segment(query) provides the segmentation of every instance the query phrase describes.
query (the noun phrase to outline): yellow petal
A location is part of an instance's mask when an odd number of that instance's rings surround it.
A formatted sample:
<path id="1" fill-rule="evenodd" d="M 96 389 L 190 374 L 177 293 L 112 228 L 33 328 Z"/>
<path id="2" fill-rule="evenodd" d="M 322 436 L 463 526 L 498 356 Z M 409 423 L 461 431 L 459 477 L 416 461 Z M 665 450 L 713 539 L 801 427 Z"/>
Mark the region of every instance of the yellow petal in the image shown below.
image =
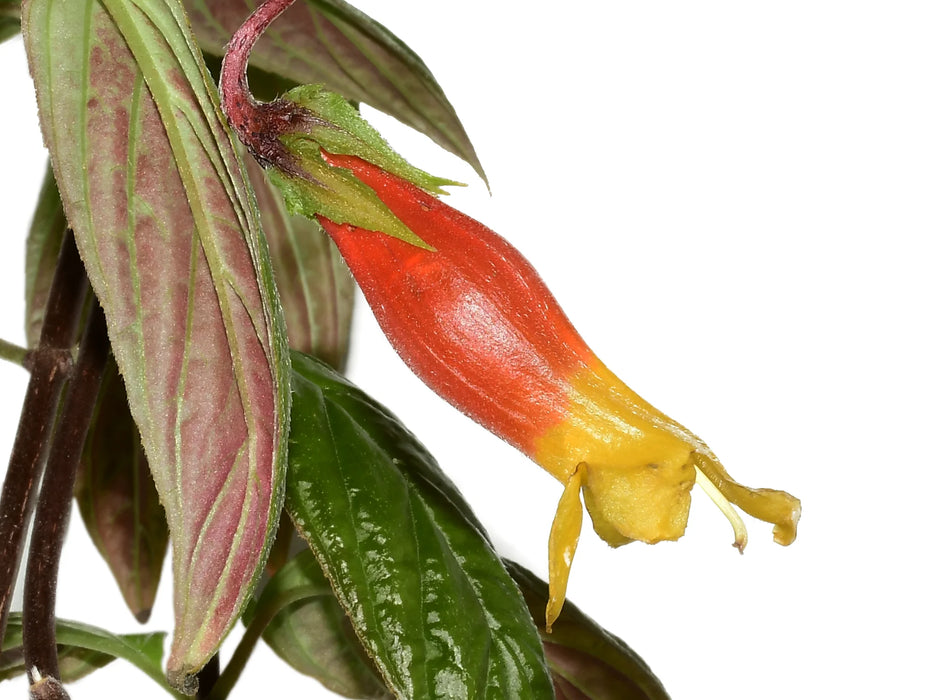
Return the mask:
<path id="1" fill-rule="evenodd" d="M 753 517 L 774 524 L 773 533 L 774 541 L 782 545 L 790 545 L 796 538 L 797 526 L 801 513 L 801 504 L 799 500 L 786 492 L 772 489 L 754 489 L 743 486 L 734 481 L 725 470 L 719 461 L 711 453 L 697 452 L 693 459 L 696 469 L 703 473 L 717 490 L 729 501 Z"/>
<path id="2" fill-rule="evenodd" d="M 559 502 L 549 537 L 549 598 L 546 609 L 546 628 L 549 634 L 554 622 L 560 614 L 565 599 L 569 574 L 582 526 L 582 506 L 580 500 L 580 491 L 587 467 L 586 463 L 580 463 L 568 480 Z"/>

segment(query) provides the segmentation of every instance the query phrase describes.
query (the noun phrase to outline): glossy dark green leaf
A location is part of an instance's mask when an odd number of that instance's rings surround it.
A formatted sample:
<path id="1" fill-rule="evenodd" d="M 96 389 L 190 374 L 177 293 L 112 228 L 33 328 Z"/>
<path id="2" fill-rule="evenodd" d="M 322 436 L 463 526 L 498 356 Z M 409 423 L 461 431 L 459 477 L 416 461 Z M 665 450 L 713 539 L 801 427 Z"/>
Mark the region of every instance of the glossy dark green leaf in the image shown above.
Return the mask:
<path id="1" fill-rule="evenodd" d="M 379 699 L 391 697 L 361 645 L 346 614 L 336 598 L 330 585 L 318 563 L 304 542 L 299 541 L 300 551 L 275 575 L 264 589 L 256 605 L 247 612 L 244 620 L 250 625 L 258 614 L 266 614 L 268 620 L 262 634 L 263 640 L 284 660 L 296 670 L 317 680 L 331 691 L 347 697 Z"/>
<path id="2" fill-rule="evenodd" d="M 172 697 L 183 698 L 167 685 L 161 669 L 165 636 L 162 632 L 142 634 L 116 635 L 105 630 L 78 622 L 58 619 L 56 623 L 56 636 L 60 652 L 65 655 L 60 663 L 64 681 L 74 680 L 118 658 L 128 661 L 141 670 Z M 2 647 L 14 653 L 3 656 L 3 669 L 0 673 L 0 680 L 21 676 L 25 672 L 21 664 L 15 668 L 17 650 L 22 646 L 22 614 L 13 612 L 10 616 Z"/>
<path id="3" fill-rule="evenodd" d="M 355 282 L 337 249 L 316 220 L 289 213 L 278 190 L 268 182 L 261 167 L 251 157 L 247 162 L 247 168 L 263 219 L 263 226 L 269 246 L 274 274 L 284 310 L 290 347 L 323 360 L 334 368 L 342 369 L 346 360 L 355 293 Z"/>
<path id="4" fill-rule="evenodd" d="M 38 342 L 48 294 L 58 255 L 67 225 L 58 190 L 50 168 L 48 167 L 40 192 L 27 239 L 26 250 L 25 296 L 26 306 L 26 339 L 29 347 L 34 347 Z"/>
<path id="5" fill-rule="evenodd" d="M 141 623 L 148 619 L 157 590 L 169 541 L 168 526 L 141 444 L 138 431 L 130 413 L 123 382 L 118 373 L 115 362 L 111 360 L 105 372 L 79 468 L 75 494 L 81 516 L 92 540 L 111 570 L 127 605 Z"/>
<path id="6" fill-rule="evenodd" d="M 507 562 L 508 570 L 521 589 L 543 641 L 558 700 L 671 700 L 663 686 L 642 658 L 624 642 L 601 627 L 567 601 L 550 634 L 545 630 L 545 611 L 548 599 L 548 584 L 513 562 Z"/>
<path id="7" fill-rule="evenodd" d="M 300 0 L 272 25 L 252 52 L 251 63 L 265 71 L 283 76 L 297 84 L 321 83 L 350 100 L 369 104 L 427 135 L 438 144 L 468 162 L 485 181 L 485 176 L 474 149 L 455 111 L 423 61 L 397 37 L 380 24 L 341 0 Z M 196 36 L 206 52 L 221 56 L 227 42 L 255 7 L 253 0 L 185 0 Z"/>
<path id="8" fill-rule="evenodd" d="M 539 638 L 521 596 L 463 499 L 421 444 L 388 411 L 317 360 L 293 352 L 293 404 L 286 505 L 300 533 L 307 538 L 367 650 L 394 694 L 406 698 L 548 698 L 553 692 Z"/>

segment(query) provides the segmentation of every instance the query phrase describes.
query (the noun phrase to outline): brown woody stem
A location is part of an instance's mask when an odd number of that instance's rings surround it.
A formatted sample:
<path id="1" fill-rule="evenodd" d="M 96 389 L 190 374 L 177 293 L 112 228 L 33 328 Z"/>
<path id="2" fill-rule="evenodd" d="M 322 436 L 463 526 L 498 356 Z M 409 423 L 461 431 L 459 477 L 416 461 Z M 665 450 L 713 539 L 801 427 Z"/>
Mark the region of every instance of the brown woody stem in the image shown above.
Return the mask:
<path id="1" fill-rule="evenodd" d="M 109 354 L 109 344 L 103 311 L 95 300 L 82 338 L 72 380 L 64 397 L 61 415 L 52 443 L 39 497 L 27 565 L 24 598 L 23 629 L 24 657 L 31 677 L 60 679 L 55 632 L 55 597 L 60 556 L 66 533 L 78 464 Z"/>
<path id="2" fill-rule="evenodd" d="M 209 696 L 212 689 L 216 684 L 220 674 L 220 668 L 219 655 L 215 654 L 197 674 L 198 682 L 198 689 L 194 700 L 206 700 Z"/>
<path id="3" fill-rule="evenodd" d="M 31 374 L 0 500 L 0 643 L 3 637 L 23 548 L 27 525 L 31 515 L 47 449 L 49 436 L 54 423 L 61 387 L 70 369 L 70 350 L 83 306 L 87 285 L 87 279 L 70 231 L 64 239 L 51 286 L 38 347 L 28 355 Z"/>

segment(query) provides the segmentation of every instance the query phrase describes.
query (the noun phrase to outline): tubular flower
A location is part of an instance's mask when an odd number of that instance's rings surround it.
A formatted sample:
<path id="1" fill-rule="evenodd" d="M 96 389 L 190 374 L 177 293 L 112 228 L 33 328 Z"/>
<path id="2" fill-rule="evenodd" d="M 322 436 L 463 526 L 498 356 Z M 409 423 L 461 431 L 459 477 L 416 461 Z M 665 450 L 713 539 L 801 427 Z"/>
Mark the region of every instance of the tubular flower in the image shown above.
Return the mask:
<path id="1" fill-rule="evenodd" d="M 248 92 L 245 64 L 254 41 L 292 0 L 278 0 L 260 5 L 231 40 L 220 77 L 222 104 L 232 126 L 280 189 L 292 211 L 317 218 L 338 247 L 386 335 L 407 365 L 440 396 L 533 459 L 563 485 L 548 544 L 550 589 L 546 620 L 549 627 L 560 612 L 581 527 L 584 503 L 597 534 L 613 547 L 637 540 L 649 543 L 678 539 L 685 531 L 692 487 L 698 482 L 732 523 L 737 548 L 745 547 L 746 529 L 731 504 L 774 525 L 774 540 L 788 546 L 795 538 L 801 502 L 783 491 L 746 488 L 733 480 L 703 441 L 646 402 L 604 366 L 579 336 L 535 270 L 515 248 L 488 228 L 435 198 L 451 182 L 418 171 L 397 155 L 345 100 L 317 86 L 299 86 L 272 103 L 258 104 Z"/>
<path id="2" fill-rule="evenodd" d="M 740 551 L 746 543 L 745 527 L 730 502 L 752 516 L 774 524 L 774 540 L 786 546 L 795 540 L 801 502 L 783 491 L 746 488 L 733 480 L 703 441 L 646 402 L 604 366 L 579 336 L 535 270 L 515 248 L 491 230 L 410 183 L 359 158 L 321 152 L 329 166 L 347 170 L 376 193 L 381 201 L 427 246 L 416 246 L 399 238 L 318 217 L 344 256 L 385 334 L 407 365 L 433 390 L 463 412 L 525 453 L 565 486 L 551 530 L 549 550 L 550 597 L 546 619 L 550 626 L 559 614 L 582 521 L 581 494 L 597 534 L 613 547 L 637 540 L 649 543 L 680 538 L 686 526 L 692 487 L 697 480 L 731 521 Z"/>

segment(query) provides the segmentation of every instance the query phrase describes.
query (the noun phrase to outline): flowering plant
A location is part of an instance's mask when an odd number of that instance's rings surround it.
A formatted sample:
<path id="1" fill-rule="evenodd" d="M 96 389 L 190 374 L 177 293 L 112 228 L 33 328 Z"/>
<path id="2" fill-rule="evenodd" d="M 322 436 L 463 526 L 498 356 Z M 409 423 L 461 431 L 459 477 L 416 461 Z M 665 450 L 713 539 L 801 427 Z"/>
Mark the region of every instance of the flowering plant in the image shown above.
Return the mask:
<path id="1" fill-rule="evenodd" d="M 683 533 L 696 481 L 733 523 L 736 547 L 745 548 L 745 528 L 731 504 L 773 524 L 777 542 L 793 542 L 801 504 L 784 491 L 745 488 L 732 479 L 705 443 L 633 392 L 594 356 L 529 263 L 506 240 L 437 199 L 449 182 L 410 166 L 359 116 L 362 101 L 395 115 L 484 173 L 462 126 L 427 67 L 388 30 L 341 2 L 266 2 L 253 15 L 225 0 L 184 5 L 172 0 L 27 0 L 22 7 L 23 34 L 51 164 L 27 244 L 28 349 L 4 343 L 4 353 L 32 374 L 3 492 L 0 587 L 8 675 L 26 674 L 33 697 L 66 697 L 63 684 L 122 656 L 172 693 L 226 698 L 260 637 L 293 667 L 349 697 L 667 697 L 660 682 L 630 648 L 564 601 L 585 505 L 598 535 L 611 545 L 677 539 Z M 500 555 L 450 479 L 396 417 L 344 378 L 354 277 L 391 342 L 416 374 L 441 396 L 538 463 L 563 486 L 550 534 L 548 585 Z M 133 613 L 143 621 L 154 603 L 163 559 L 171 542 L 175 621 L 164 675 L 161 637 L 118 636 L 54 617 L 56 573 L 71 496 Z M 35 532 L 28 550 L 23 614 L 8 613 L 32 505 Z M 217 650 L 239 619 L 247 630 L 222 671 Z M 253 46 L 265 30 L 274 41 Z"/>

